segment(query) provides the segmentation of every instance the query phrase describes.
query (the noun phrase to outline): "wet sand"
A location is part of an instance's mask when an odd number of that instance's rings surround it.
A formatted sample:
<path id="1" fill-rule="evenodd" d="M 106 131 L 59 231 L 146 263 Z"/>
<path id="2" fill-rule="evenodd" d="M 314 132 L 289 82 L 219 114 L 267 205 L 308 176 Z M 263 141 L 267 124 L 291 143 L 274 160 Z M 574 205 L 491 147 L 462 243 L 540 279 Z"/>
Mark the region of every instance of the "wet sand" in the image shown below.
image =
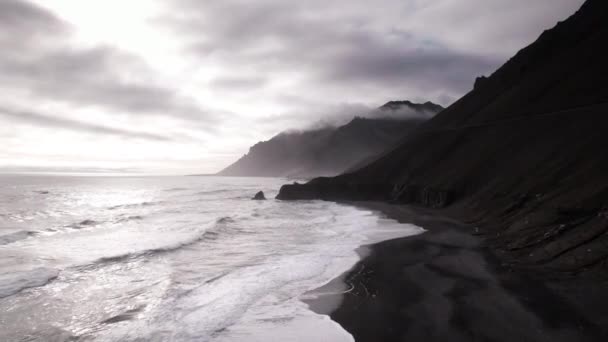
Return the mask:
<path id="1" fill-rule="evenodd" d="M 364 247 L 361 261 L 350 271 L 316 291 L 317 299 L 306 301 L 314 311 L 328 315 L 354 336 L 356 341 L 525 341 L 606 341 L 608 337 L 607 312 L 608 297 L 600 287 L 576 279 L 553 281 L 505 265 L 485 247 L 481 238 L 474 236 L 474 228 L 450 219 L 437 216 L 438 212 L 377 202 L 358 202 L 353 204 L 381 212 L 390 218 L 424 227 L 428 231 L 420 235 L 390 240 Z"/>

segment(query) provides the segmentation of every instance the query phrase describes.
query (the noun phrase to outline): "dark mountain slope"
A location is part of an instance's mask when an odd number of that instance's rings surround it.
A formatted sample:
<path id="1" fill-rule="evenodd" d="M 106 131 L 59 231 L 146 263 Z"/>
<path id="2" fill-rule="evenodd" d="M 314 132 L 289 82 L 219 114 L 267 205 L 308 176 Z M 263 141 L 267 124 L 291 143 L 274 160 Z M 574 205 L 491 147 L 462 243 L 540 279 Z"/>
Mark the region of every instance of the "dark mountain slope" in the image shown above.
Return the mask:
<path id="1" fill-rule="evenodd" d="M 401 145 L 372 164 L 352 173 L 332 178 L 318 178 L 305 185 L 285 185 L 277 198 L 284 199 L 317 198 L 332 200 L 387 200 L 436 207 L 447 207 L 446 212 L 478 225 L 490 244 L 506 259 L 516 264 L 563 272 L 598 271 L 586 273 L 604 276 L 608 273 L 608 149 L 608 87 L 606 81 L 608 74 L 608 0 L 588 0 L 576 14 L 540 36 L 536 42 L 524 49 L 488 78 L 478 78 L 473 91 L 407 136 Z"/>
<path id="2" fill-rule="evenodd" d="M 443 107 L 428 102 L 424 104 L 415 104 L 408 101 L 401 101 L 388 103 L 372 114 L 372 118 L 356 118 L 345 125 L 335 128 L 328 128 L 299 132 L 292 132 L 282 133 L 267 141 L 258 143 L 251 148 L 250 152 L 218 174 L 226 176 L 280 176 L 309 177 L 323 175 L 336 175 L 361 162 L 379 154 L 397 143 L 409 132 L 423 122 L 425 117 L 432 115 Z M 416 118 L 410 118 L 414 112 Z"/>

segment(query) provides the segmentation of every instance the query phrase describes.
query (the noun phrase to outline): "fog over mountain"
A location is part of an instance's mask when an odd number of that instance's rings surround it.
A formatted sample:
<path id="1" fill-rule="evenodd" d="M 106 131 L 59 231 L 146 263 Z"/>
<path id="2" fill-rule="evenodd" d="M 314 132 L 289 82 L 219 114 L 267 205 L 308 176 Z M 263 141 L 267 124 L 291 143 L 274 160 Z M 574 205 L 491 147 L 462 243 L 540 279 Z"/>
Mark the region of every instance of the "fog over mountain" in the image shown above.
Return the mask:
<path id="1" fill-rule="evenodd" d="M 300 177 L 327 176 L 335 175 L 363 165 L 388 150 L 423 122 L 444 108 L 430 102 L 418 104 L 407 101 L 392 101 L 361 116 L 357 116 L 344 125 L 326 125 L 306 130 L 293 130 L 280 133 L 268 141 L 259 142 L 250 148 L 248 153 L 218 174 L 226 176 L 267 176 Z"/>

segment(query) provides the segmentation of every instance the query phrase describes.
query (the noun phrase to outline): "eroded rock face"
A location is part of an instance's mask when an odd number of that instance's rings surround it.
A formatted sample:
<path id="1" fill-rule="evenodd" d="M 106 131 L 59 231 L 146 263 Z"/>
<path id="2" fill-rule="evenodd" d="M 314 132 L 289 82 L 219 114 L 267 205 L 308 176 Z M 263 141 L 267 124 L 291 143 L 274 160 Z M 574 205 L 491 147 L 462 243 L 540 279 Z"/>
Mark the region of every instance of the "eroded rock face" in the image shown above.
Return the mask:
<path id="1" fill-rule="evenodd" d="M 263 192 L 264 191 L 259 191 L 259 192 L 255 194 L 255 196 L 251 199 L 256 200 L 266 200 L 265 196 Z"/>
<path id="2" fill-rule="evenodd" d="M 442 208 L 448 206 L 454 197 L 453 192 L 429 187 L 425 187 L 409 185 L 403 185 L 399 186 L 395 186 L 391 195 L 392 200 L 400 203 L 411 204 L 418 204 L 426 207 L 435 208 Z"/>

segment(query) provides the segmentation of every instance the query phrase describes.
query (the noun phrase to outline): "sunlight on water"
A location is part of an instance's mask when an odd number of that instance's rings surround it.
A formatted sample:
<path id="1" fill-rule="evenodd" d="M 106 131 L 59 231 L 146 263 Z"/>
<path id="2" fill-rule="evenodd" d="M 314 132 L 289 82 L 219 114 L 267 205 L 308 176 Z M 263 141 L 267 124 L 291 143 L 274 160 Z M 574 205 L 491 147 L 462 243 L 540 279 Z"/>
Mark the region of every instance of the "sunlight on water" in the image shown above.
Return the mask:
<path id="1" fill-rule="evenodd" d="M 194 177 L 124 178 L 3 177 L 1 184 L 0 246 L 0 340 L 67 341 L 75 339 L 102 341 L 269 341 L 352 341 L 351 337 L 327 317 L 313 313 L 300 300 L 303 294 L 323 285 L 351 267 L 358 259 L 355 250 L 361 243 L 422 232 L 420 228 L 382 219 L 370 212 L 334 203 L 317 201 L 285 202 L 275 200 L 251 201 L 251 196 L 262 189 L 273 199 L 284 179 L 263 179 Z"/>

